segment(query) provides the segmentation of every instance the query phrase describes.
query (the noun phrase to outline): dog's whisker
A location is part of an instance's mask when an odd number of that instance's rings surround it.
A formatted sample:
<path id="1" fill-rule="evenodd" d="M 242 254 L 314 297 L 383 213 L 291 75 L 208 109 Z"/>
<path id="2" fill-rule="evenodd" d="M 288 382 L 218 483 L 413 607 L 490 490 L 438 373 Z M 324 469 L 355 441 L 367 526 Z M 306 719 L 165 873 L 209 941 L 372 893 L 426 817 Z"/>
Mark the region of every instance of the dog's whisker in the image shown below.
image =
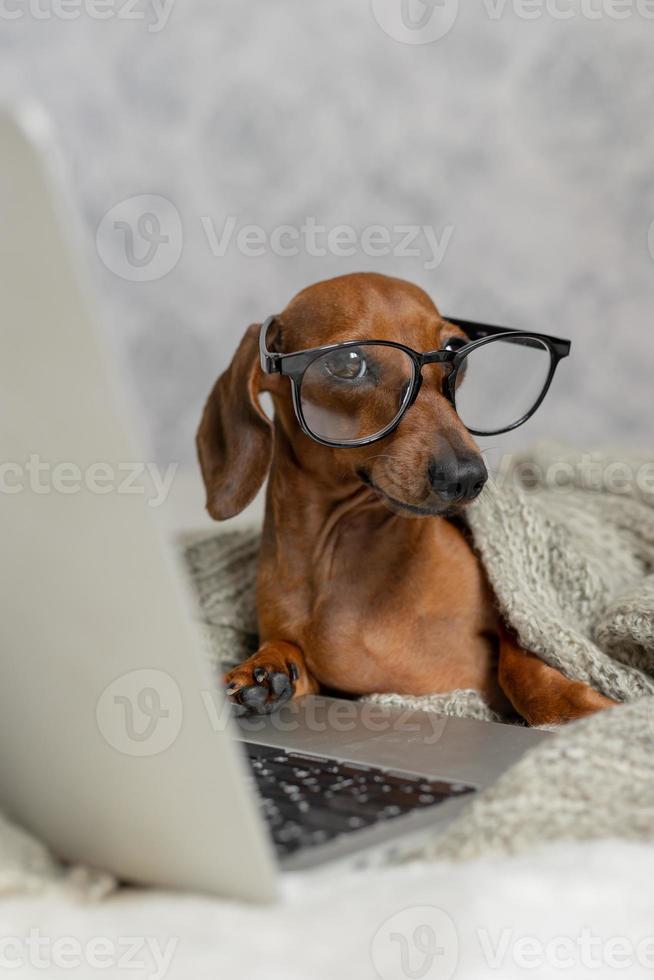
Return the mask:
<path id="1" fill-rule="evenodd" d="M 387 459 L 393 461 L 397 461 L 398 457 L 391 454 L 378 454 L 369 458 L 371 462 L 375 460 L 382 459 Z"/>

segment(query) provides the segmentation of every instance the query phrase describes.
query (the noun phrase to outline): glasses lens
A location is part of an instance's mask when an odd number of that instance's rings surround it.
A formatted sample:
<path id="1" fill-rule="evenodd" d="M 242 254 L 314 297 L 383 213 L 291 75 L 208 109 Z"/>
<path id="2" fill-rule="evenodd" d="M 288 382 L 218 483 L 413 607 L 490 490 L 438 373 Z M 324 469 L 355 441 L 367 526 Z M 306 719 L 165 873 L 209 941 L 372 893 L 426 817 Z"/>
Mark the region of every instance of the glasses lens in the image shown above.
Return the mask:
<path id="1" fill-rule="evenodd" d="M 317 437 L 331 442 L 350 443 L 377 436 L 395 421 L 403 409 L 410 394 L 414 373 L 413 360 L 402 349 L 376 344 L 362 344 L 355 346 L 336 348 L 323 354 L 312 362 L 304 373 L 300 390 L 300 399 L 303 416 L 310 431 Z"/>
<path id="2" fill-rule="evenodd" d="M 540 398 L 549 377 L 552 357 L 549 348 L 542 342 L 533 338 L 497 338 L 473 349 L 466 357 L 458 372 L 455 399 L 457 413 L 466 427 L 480 434 L 492 434 L 511 427 L 528 415 Z"/>

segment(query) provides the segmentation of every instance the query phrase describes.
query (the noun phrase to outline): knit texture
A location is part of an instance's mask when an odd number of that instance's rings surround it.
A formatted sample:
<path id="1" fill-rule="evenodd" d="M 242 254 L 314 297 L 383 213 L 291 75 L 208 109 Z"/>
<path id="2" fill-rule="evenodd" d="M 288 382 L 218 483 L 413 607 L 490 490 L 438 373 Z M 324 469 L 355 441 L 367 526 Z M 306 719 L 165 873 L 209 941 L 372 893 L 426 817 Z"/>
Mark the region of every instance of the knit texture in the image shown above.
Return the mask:
<path id="1" fill-rule="evenodd" d="M 632 701 L 654 693 L 654 460 L 607 453 L 581 454 L 559 447 L 545 445 L 516 456 L 466 513 L 474 544 L 486 570 L 504 619 L 515 629 L 523 645 L 568 676 L 585 681 L 615 700 Z M 201 630 L 209 653 L 217 666 L 238 662 L 256 647 L 256 617 L 254 591 L 259 534 L 255 530 L 223 532 L 187 545 L 184 553 L 200 606 Z M 473 691 L 413 698 L 411 704 L 452 714 L 489 718 L 493 716 Z M 618 463 L 634 473 L 633 486 L 613 493 L 606 484 Z M 650 472 L 651 491 L 642 490 L 637 482 Z M 377 700 L 399 701 L 397 695 L 376 696 Z"/>
<path id="2" fill-rule="evenodd" d="M 631 701 L 654 692 L 654 463 L 642 457 L 602 453 L 582 454 L 547 444 L 513 458 L 509 469 L 485 489 L 479 502 L 468 510 L 468 521 L 502 613 L 515 630 L 524 646 L 567 675 L 585 681 L 615 700 Z M 632 474 L 629 486 L 618 473 Z"/>
<path id="3" fill-rule="evenodd" d="M 654 699 L 648 698 L 604 711 L 592 717 L 569 725 L 558 734 L 528 753 L 485 792 L 478 795 L 455 823 L 420 850 L 421 856 L 459 860 L 485 855 L 507 855 L 526 851 L 540 843 L 566 839 L 584 841 L 603 838 L 654 841 Z"/>

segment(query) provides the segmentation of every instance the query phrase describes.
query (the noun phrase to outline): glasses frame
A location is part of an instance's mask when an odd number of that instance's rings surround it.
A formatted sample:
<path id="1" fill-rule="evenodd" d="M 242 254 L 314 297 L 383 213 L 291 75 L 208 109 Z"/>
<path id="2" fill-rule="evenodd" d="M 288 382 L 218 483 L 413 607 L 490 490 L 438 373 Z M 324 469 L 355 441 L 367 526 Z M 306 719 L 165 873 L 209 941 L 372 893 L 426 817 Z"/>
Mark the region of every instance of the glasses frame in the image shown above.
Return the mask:
<path id="1" fill-rule="evenodd" d="M 423 366 L 435 363 L 449 365 L 450 369 L 443 381 L 443 393 L 456 412 L 455 388 L 458 372 L 471 352 L 499 338 L 527 346 L 544 346 L 550 352 L 550 368 L 540 396 L 530 410 L 517 421 L 503 428 L 485 431 L 466 427 L 473 436 L 493 436 L 511 431 L 528 421 L 538 409 L 547 394 L 559 362 L 570 354 L 571 341 L 545 334 L 519 330 L 452 317 L 445 317 L 446 322 L 458 327 L 472 339 L 460 347 L 433 350 L 421 353 L 399 342 L 384 340 L 356 340 L 341 342 L 289 353 L 270 352 L 266 344 L 267 332 L 278 315 L 271 315 L 262 322 L 259 338 L 259 346 L 261 370 L 266 374 L 279 374 L 291 380 L 293 406 L 299 425 L 304 433 L 319 444 L 337 448 L 355 448 L 379 441 L 396 430 L 406 412 L 418 397 L 422 383 Z M 384 429 L 372 436 L 350 441 L 328 440 L 312 432 L 305 419 L 301 402 L 301 387 L 304 373 L 313 362 L 331 350 L 359 348 L 372 345 L 390 347 L 403 351 L 411 360 L 413 367 L 411 382 L 396 416 Z"/>

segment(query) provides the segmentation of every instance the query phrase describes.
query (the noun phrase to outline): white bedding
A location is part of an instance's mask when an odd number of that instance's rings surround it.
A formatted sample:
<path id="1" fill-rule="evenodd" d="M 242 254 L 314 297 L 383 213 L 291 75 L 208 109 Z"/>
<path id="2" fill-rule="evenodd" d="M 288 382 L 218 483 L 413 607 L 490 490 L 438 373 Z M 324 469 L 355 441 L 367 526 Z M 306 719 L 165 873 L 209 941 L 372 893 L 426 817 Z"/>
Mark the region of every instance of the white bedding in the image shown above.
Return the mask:
<path id="1" fill-rule="evenodd" d="M 654 968 L 654 847 L 608 840 L 587 844 L 558 843 L 518 857 L 482 859 L 459 864 L 425 862 L 373 871 L 293 875 L 284 880 L 279 905 L 261 908 L 204 897 L 123 889 L 99 903 L 73 901 L 59 890 L 36 896 L 6 897 L 0 907 L 2 936 L 17 937 L 11 945 L 0 944 L 0 955 L 22 967 L 6 973 L 23 978 L 103 977 L 107 980 L 164 980 L 335 980 L 353 978 L 468 980 L 483 977 L 511 980 L 518 978 L 651 978 Z M 22 938 L 32 929 L 41 946 L 35 955 Z"/>

